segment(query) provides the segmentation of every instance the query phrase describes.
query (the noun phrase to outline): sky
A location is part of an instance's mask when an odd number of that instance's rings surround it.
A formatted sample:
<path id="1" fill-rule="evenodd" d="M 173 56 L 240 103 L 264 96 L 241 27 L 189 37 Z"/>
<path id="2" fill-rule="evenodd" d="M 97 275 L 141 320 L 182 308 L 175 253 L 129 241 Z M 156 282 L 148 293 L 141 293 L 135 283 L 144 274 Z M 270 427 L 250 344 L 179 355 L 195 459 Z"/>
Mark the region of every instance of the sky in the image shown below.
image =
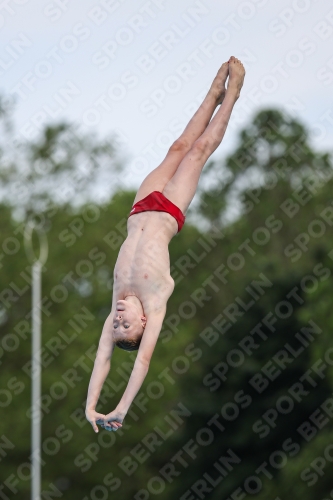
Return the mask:
<path id="1" fill-rule="evenodd" d="M 36 138 L 45 124 L 64 120 L 75 123 L 79 131 L 96 134 L 101 137 L 112 136 L 123 156 L 126 166 L 123 176 L 124 187 L 137 187 L 146 175 L 161 162 L 173 140 L 179 135 L 207 92 L 220 65 L 232 55 L 242 60 L 246 69 L 246 77 L 240 99 L 236 103 L 224 140 L 214 154 L 214 158 L 223 158 L 235 147 L 240 129 L 250 122 L 256 112 L 265 107 L 282 108 L 302 121 L 309 129 L 313 145 L 319 150 L 331 149 L 333 135 L 333 7 L 325 0 L 257 0 L 243 1 L 209 0 L 56 0 L 51 2 L 35 0 L 4 0 L 0 6 L 0 94 L 15 99 L 15 122 L 20 139 Z"/>

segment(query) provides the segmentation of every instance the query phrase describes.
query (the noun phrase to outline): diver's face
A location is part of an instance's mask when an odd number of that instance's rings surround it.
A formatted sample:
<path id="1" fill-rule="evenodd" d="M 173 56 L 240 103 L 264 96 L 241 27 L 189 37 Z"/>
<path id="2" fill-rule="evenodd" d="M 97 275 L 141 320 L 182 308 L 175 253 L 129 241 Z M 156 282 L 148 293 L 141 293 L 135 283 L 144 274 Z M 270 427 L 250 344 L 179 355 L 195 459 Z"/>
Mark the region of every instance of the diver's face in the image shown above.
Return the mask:
<path id="1" fill-rule="evenodd" d="M 142 316 L 135 305 L 131 303 L 124 300 L 119 300 L 116 305 L 116 309 L 113 320 L 113 329 L 115 334 L 120 337 L 125 337 L 127 338 L 142 332 L 145 322 Z"/>

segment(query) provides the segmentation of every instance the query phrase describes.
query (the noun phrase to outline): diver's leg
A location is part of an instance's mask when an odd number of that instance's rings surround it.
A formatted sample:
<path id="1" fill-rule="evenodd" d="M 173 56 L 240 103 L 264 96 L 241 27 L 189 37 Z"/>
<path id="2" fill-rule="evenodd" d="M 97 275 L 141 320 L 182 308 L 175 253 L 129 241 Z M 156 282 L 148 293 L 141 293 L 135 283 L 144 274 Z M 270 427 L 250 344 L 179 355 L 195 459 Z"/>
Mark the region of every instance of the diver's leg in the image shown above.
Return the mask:
<path id="1" fill-rule="evenodd" d="M 153 191 L 162 191 L 166 185 L 174 175 L 180 164 L 195 142 L 203 133 L 207 127 L 214 112 L 218 105 L 223 101 L 226 91 L 225 84 L 228 74 L 228 62 L 225 62 L 220 68 L 204 100 L 178 139 L 171 145 L 165 158 L 160 165 L 156 168 L 145 178 L 140 187 L 135 198 L 134 203 L 145 197 Z"/>
<path id="2" fill-rule="evenodd" d="M 243 65 L 238 59 L 231 57 L 229 63 L 229 81 L 225 97 L 221 106 L 203 133 L 194 143 L 189 151 L 183 159 L 175 173 L 163 190 L 163 194 L 176 205 L 185 213 L 189 205 L 195 194 L 201 172 L 208 158 L 212 154 L 222 141 L 224 135 L 235 103 L 238 98 L 243 83 L 245 72 Z"/>

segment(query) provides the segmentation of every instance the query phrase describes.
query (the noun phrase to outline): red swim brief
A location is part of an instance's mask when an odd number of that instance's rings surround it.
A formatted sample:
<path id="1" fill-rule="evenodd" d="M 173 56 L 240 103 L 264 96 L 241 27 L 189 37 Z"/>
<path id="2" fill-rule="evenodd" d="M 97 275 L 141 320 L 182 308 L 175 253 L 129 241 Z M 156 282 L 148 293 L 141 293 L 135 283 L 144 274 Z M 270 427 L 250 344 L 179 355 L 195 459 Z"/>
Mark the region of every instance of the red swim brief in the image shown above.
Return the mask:
<path id="1" fill-rule="evenodd" d="M 147 211 L 157 211 L 164 212 L 168 213 L 175 218 L 178 224 L 178 233 L 182 228 L 185 221 L 185 217 L 181 210 L 161 193 L 158 191 L 154 191 L 141 200 L 134 204 L 130 213 L 129 216 L 139 213 Z"/>

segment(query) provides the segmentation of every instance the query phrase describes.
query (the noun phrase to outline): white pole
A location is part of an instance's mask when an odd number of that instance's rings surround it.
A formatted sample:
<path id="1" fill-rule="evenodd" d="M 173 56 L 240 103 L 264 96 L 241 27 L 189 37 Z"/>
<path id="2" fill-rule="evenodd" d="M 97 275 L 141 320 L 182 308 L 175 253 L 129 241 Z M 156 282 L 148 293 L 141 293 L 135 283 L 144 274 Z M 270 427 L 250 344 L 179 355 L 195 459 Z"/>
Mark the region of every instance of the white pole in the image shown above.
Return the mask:
<path id="1" fill-rule="evenodd" d="M 32 367 L 31 365 L 32 381 L 31 408 L 32 408 L 31 431 L 32 446 L 31 447 L 32 474 L 31 495 L 31 500 L 40 500 L 41 480 L 41 463 L 40 459 L 41 441 L 41 413 L 40 409 L 41 387 L 41 360 L 40 356 L 41 344 L 41 312 L 40 308 L 41 294 L 41 276 L 42 264 L 37 260 L 32 266 Z"/>
<path id="2" fill-rule="evenodd" d="M 40 406 L 41 392 L 41 310 L 40 306 L 41 300 L 41 274 L 43 265 L 46 261 L 48 252 L 48 248 L 46 236 L 31 220 L 25 227 L 24 237 L 24 241 L 26 253 L 29 260 L 32 264 L 32 351 L 31 356 L 32 360 L 31 367 L 32 388 L 31 399 L 31 409 L 32 413 L 31 424 L 31 463 L 32 467 L 31 488 L 31 500 L 40 500 L 41 488 L 41 410 Z M 35 228 L 39 237 L 40 251 L 38 259 L 34 253 L 32 241 L 32 233 Z"/>

